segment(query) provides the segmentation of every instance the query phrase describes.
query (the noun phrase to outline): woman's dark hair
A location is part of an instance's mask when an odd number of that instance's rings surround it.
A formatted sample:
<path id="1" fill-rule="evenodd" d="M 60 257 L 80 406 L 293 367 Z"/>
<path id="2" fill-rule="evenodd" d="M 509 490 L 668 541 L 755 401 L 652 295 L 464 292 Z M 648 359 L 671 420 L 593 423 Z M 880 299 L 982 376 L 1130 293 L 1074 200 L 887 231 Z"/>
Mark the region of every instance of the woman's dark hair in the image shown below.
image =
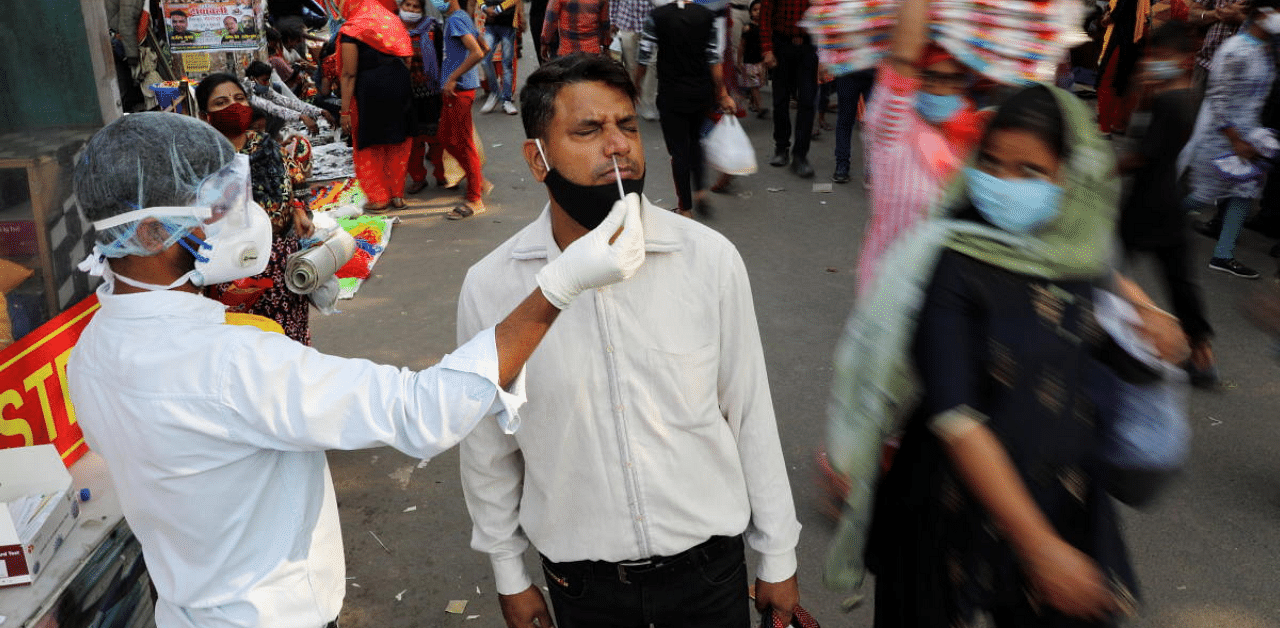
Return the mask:
<path id="1" fill-rule="evenodd" d="M 245 75 L 250 78 L 256 78 L 270 75 L 272 71 L 272 67 L 268 64 L 264 62 L 255 60 L 248 65 L 245 71 Z"/>
<path id="2" fill-rule="evenodd" d="M 988 126 L 987 135 L 998 130 L 1015 130 L 1028 132 L 1034 135 L 1048 146 L 1060 160 L 1068 157 L 1069 149 L 1066 142 L 1065 122 L 1057 100 L 1047 87 L 1037 85 L 1022 90 L 1013 95 L 1001 105 Z"/>
<path id="3" fill-rule="evenodd" d="M 243 92 L 243 88 L 236 77 L 230 74 L 224 73 L 215 73 L 207 76 L 195 87 L 195 97 L 198 107 L 201 112 L 206 112 L 208 103 L 212 93 L 216 88 L 225 83 L 229 82 L 234 84 Z"/>
<path id="4" fill-rule="evenodd" d="M 567 85 L 585 82 L 599 82 L 623 92 L 633 104 L 637 97 L 636 88 L 622 63 L 604 56 L 584 53 L 575 53 L 556 58 L 542 65 L 528 77 L 520 93 L 520 106 L 523 124 L 527 138 L 542 138 L 555 112 L 555 101 L 561 88 Z"/>
<path id="5" fill-rule="evenodd" d="M 265 37 L 269 46 L 282 44 L 282 37 L 279 31 L 275 28 L 271 26 L 267 26 L 265 29 Z"/>

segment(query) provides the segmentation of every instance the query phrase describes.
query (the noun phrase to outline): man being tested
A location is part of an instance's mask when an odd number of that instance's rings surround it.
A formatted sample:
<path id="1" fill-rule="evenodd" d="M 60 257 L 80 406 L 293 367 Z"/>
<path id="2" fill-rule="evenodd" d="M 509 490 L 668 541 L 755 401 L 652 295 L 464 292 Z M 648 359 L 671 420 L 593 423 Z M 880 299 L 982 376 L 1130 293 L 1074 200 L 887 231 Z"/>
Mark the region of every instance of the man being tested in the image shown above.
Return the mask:
<path id="1" fill-rule="evenodd" d="M 430 458 L 457 443 L 486 415 L 495 414 L 504 431 L 516 430 L 523 387 L 516 375 L 560 311 L 577 293 L 625 279 L 644 261 L 639 215 L 621 204 L 600 227 L 564 252 L 502 322 L 484 330 L 433 367 L 421 372 L 325 355 L 277 333 L 228 323 L 223 305 L 200 295 L 200 287 L 260 273 L 271 250 L 271 227 L 266 213 L 250 199 L 248 160 L 208 124 L 176 114 L 144 113 L 123 117 L 93 136 L 77 162 L 74 185 L 79 204 L 96 230 L 94 253 L 80 267 L 106 280 L 97 293 L 102 307 L 86 328 L 67 365 L 70 394 L 87 441 L 107 461 L 124 515 L 140 542 L 159 597 L 155 614 L 159 628 L 234 627 L 319 628 L 337 617 L 345 590 L 343 552 L 335 498 L 324 451 L 389 445 L 413 457 Z"/>
<path id="2" fill-rule="evenodd" d="M 470 269 L 459 300 L 459 339 L 497 322 L 546 269 L 555 265 L 604 219 L 624 187 L 628 206 L 643 207 L 646 265 L 626 284 L 598 290 L 566 307 L 561 321 L 530 360 L 525 427 L 515 435 L 486 419 L 461 446 L 462 485 L 473 522 L 472 547 L 489 554 L 507 626 L 521 628 L 551 623 L 546 603 L 525 569 L 521 555 L 531 542 L 540 553 L 558 627 L 745 628 L 750 622 L 744 541 L 761 555 L 756 581 L 757 607 L 789 622 L 798 598 L 795 551 L 799 530 L 776 425 L 746 269 L 733 244 L 711 229 L 641 200 L 645 161 L 635 108 L 635 89 L 623 65 L 605 57 L 577 53 L 547 62 L 527 79 L 520 106 L 526 133 L 524 156 L 534 177 L 546 185 L 551 199 L 542 215 Z"/>

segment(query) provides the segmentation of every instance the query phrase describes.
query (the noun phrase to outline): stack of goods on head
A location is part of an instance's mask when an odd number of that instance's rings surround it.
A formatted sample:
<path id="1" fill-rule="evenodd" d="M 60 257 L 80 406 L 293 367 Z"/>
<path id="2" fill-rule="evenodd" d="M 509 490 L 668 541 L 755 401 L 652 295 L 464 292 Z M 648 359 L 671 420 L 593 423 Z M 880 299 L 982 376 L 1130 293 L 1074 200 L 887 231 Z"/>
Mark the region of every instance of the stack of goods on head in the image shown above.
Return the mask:
<path id="1" fill-rule="evenodd" d="M 1085 9 L 1078 0 L 931 0 L 930 5 L 930 38 L 970 68 L 997 82 L 1008 84 L 1053 81 L 1056 68 L 1068 50 L 1088 40 L 1081 28 Z M 800 25 L 809 31 L 818 47 L 820 61 L 834 76 L 873 67 L 887 55 L 899 5 L 898 0 L 813 0 Z"/>

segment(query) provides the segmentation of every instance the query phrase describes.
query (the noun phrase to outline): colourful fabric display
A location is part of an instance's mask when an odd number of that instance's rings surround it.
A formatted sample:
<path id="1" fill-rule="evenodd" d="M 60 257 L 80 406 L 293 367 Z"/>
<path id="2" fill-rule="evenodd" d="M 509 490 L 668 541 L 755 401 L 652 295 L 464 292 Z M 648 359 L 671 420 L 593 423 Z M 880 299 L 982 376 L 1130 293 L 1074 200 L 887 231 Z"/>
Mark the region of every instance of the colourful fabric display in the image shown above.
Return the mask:
<path id="1" fill-rule="evenodd" d="M 1069 49 L 1088 40 L 1080 27 L 1083 22 L 1083 6 L 1075 0 L 933 0 L 930 4 L 930 37 L 967 66 L 995 81 L 1008 84 L 1052 81 L 1058 64 Z M 820 63 L 835 76 L 876 66 L 887 54 L 898 8 L 897 0 L 812 0 L 801 24 L 810 33 L 818 47 Z"/>
<path id="2" fill-rule="evenodd" d="M 309 203 L 309 207 L 312 211 L 319 212 L 329 211 L 341 206 L 363 207 L 367 199 L 355 178 L 351 178 L 335 181 L 312 189 L 312 199 Z"/>
<path id="3" fill-rule="evenodd" d="M 339 299 L 352 299 L 362 284 L 370 275 L 374 266 L 389 242 L 394 218 L 383 216 L 366 216 L 338 218 L 338 224 L 355 238 L 357 249 L 353 258 L 336 273 L 340 284 Z"/>

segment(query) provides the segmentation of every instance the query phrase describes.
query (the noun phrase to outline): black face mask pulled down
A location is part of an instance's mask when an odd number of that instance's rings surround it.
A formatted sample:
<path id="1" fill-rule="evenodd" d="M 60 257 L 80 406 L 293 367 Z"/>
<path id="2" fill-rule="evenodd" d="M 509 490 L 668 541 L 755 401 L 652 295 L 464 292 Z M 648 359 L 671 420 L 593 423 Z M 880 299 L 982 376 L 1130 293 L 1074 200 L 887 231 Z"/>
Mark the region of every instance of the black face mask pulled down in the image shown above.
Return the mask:
<path id="1" fill-rule="evenodd" d="M 548 170 L 544 182 L 554 200 L 572 218 L 586 229 L 592 230 L 601 224 L 619 198 L 616 182 L 597 185 L 582 185 L 571 182 L 553 168 Z M 622 187 L 626 194 L 643 194 L 644 177 L 636 179 L 622 179 Z"/>

